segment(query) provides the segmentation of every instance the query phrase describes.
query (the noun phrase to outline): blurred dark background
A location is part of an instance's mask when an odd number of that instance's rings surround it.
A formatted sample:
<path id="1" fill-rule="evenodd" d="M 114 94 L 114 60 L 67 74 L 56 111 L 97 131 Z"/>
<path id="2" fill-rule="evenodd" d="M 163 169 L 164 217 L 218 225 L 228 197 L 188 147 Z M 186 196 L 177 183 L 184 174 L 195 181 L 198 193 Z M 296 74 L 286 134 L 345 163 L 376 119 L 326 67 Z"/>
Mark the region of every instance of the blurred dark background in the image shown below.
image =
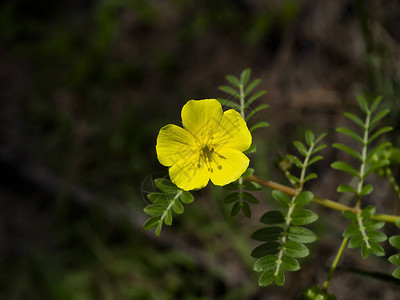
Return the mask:
<path id="1" fill-rule="evenodd" d="M 230 206 L 222 204 L 224 191 L 211 187 L 195 193 L 195 203 L 185 206 L 185 213 L 175 218 L 172 228 L 164 228 L 160 238 L 140 228 L 146 219 L 142 210 L 146 203 L 146 193 L 152 191 L 151 179 L 167 176 L 167 169 L 158 163 L 155 153 L 155 140 L 160 128 L 169 123 L 180 124 L 180 109 L 187 100 L 226 96 L 216 88 L 225 83 L 224 75 L 231 74 L 238 76 L 244 68 L 251 67 L 253 76 L 263 80 L 257 89 L 269 90 L 257 103 L 269 103 L 271 108 L 255 117 L 255 121 L 267 120 L 271 128 L 258 130 L 254 137 L 258 152 L 250 158 L 257 174 L 288 184 L 273 162 L 279 156 L 294 151 L 292 140 L 302 138 L 305 129 L 329 133 L 326 143 L 330 144 L 341 138 L 335 132 L 335 126 L 350 125 L 342 118 L 343 110 L 357 113 L 356 94 L 384 97 L 384 106 L 393 110 L 386 122 L 395 128 L 391 141 L 399 147 L 400 103 L 400 0 L 340 0 L 320 1 L 290 0 L 255 1 L 243 0 L 146 0 L 90 0 L 48 1 L 13 0 L 1 2 L 0 14 L 0 299 L 296 299 L 303 289 L 323 282 L 340 242 L 340 237 L 346 222 L 338 213 L 314 207 L 321 216 L 314 228 L 322 238 L 310 248 L 313 254 L 302 263 L 303 270 L 288 275 L 286 287 L 258 288 L 257 274 L 251 271 L 254 260 L 249 255 L 254 245 L 249 236 L 258 227 L 258 218 L 274 205 L 267 191 L 256 194 L 262 203 L 252 207 L 253 218 L 229 217 Z M 359 270 L 389 273 L 394 267 L 381 258 L 362 259 L 358 251 L 347 250 L 343 258 L 344 265 L 353 267 L 337 271 L 330 288 L 340 299 L 398 299 L 399 283 L 360 274 Z M 325 150 L 325 159 L 314 167 L 320 178 L 307 187 L 320 196 L 346 202 L 335 190 L 343 175 L 328 168 L 331 161 L 342 157 L 335 151 Z M 394 195 L 388 182 L 376 178 L 378 184 L 372 200 L 379 212 L 400 213 L 391 201 Z"/>

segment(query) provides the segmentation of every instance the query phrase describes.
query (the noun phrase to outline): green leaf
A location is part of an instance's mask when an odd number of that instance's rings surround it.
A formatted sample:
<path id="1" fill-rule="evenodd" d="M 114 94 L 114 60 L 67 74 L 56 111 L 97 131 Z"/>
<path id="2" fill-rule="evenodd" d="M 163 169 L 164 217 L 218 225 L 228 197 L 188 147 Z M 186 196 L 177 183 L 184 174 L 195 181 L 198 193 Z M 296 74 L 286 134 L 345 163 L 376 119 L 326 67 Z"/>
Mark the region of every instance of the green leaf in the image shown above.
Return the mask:
<path id="1" fill-rule="evenodd" d="M 243 86 L 246 86 L 249 80 L 251 73 L 251 69 L 249 68 L 245 68 L 247 69 L 243 70 L 240 77 L 240 81 Z"/>
<path id="2" fill-rule="evenodd" d="M 229 94 L 234 97 L 238 99 L 240 99 L 240 96 L 236 90 L 229 86 L 219 86 L 218 89 L 224 92 Z"/>
<path id="3" fill-rule="evenodd" d="M 398 235 L 390 237 L 389 242 L 392 246 L 398 249 L 400 249 L 400 235 Z"/>
<path id="4" fill-rule="evenodd" d="M 273 190 L 272 193 L 273 198 L 284 206 L 288 207 L 289 206 L 291 202 L 291 198 L 289 196 L 282 192 L 278 190 Z"/>
<path id="5" fill-rule="evenodd" d="M 360 196 L 364 196 L 370 194 L 373 190 L 373 186 L 369 184 L 368 184 L 364 186 L 360 194 Z"/>
<path id="6" fill-rule="evenodd" d="M 165 218 L 164 219 L 164 223 L 169 226 L 172 225 L 172 211 L 170 210 L 166 210 Z"/>
<path id="7" fill-rule="evenodd" d="M 223 189 L 228 190 L 237 190 L 241 187 L 238 182 L 239 181 L 234 181 L 236 182 L 233 182 L 229 184 L 223 186 Z"/>
<path id="8" fill-rule="evenodd" d="M 393 130 L 393 127 L 387 126 L 385 127 L 384 127 L 375 132 L 368 140 L 367 144 L 369 144 L 370 143 L 381 135 L 388 132 Z"/>
<path id="9" fill-rule="evenodd" d="M 362 109 L 363 112 L 367 114 L 369 112 L 368 103 L 366 99 L 361 96 L 358 96 L 357 98 L 361 109 Z"/>
<path id="10" fill-rule="evenodd" d="M 144 208 L 144 212 L 148 215 L 154 216 L 158 216 L 162 215 L 165 209 L 165 207 L 163 206 L 154 205 L 150 205 Z"/>
<path id="11" fill-rule="evenodd" d="M 226 78 L 226 80 L 230 82 L 234 87 L 238 88 L 240 87 L 240 83 L 237 77 L 236 77 L 232 75 L 228 75 L 224 77 Z"/>
<path id="12" fill-rule="evenodd" d="M 149 219 L 144 223 L 143 227 L 145 230 L 149 230 L 155 228 L 160 222 L 160 218 L 158 217 L 153 217 Z"/>
<path id="13" fill-rule="evenodd" d="M 159 222 L 155 230 L 156 237 L 157 236 L 159 236 L 160 235 L 163 223 L 161 222 Z"/>
<path id="14" fill-rule="evenodd" d="M 261 258 L 256 261 L 253 267 L 253 270 L 257 272 L 271 270 L 276 268 L 276 266 L 278 258 L 276 255 L 268 255 Z"/>
<path id="15" fill-rule="evenodd" d="M 309 176 L 308 174 L 304 180 L 304 183 L 312 179 L 314 179 L 318 177 L 317 174 L 313 173 L 310 173 Z"/>
<path id="16" fill-rule="evenodd" d="M 166 206 L 168 205 L 170 200 L 170 196 L 167 195 L 169 194 L 161 193 L 151 193 L 147 195 L 147 196 L 150 202 L 151 202 L 158 205 L 159 206 Z"/>
<path id="17" fill-rule="evenodd" d="M 182 192 L 179 198 L 183 203 L 188 204 L 192 203 L 194 201 L 194 197 L 193 196 L 190 192 L 186 191 L 182 191 Z"/>
<path id="18" fill-rule="evenodd" d="M 373 231 L 383 228 L 385 224 L 385 222 L 377 220 L 368 220 L 364 222 L 363 225 L 367 231 Z"/>
<path id="19" fill-rule="evenodd" d="M 286 157 L 295 164 L 298 168 L 302 169 L 303 168 L 303 164 L 296 156 L 289 154 L 287 154 Z"/>
<path id="20" fill-rule="evenodd" d="M 305 133 L 305 138 L 306 142 L 310 147 L 314 142 L 315 138 L 313 133 L 311 131 L 307 130 Z"/>
<path id="21" fill-rule="evenodd" d="M 254 125 L 249 129 L 251 131 L 249 132 L 253 132 L 256 129 L 266 127 L 270 126 L 269 125 L 267 122 L 263 121 L 264 122 L 260 122 Z"/>
<path id="22" fill-rule="evenodd" d="M 319 146 L 314 149 L 312 153 L 314 154 L 318 152 L 327 147 L 327 145 L 325 144 L 323 144 Z"/>
<path id="23" fill-rule="evenodd" d="M 224 203 L 226 203 L 226 204 L 235 202 L 240 199 L 240 196 L 238 192 L 235 192 L 230 194 L 224 199 Z"/>
<path id="24" fill-rule="evenodd" d="M 274 241 L 281 237 L 284 231 L 282 227 L 274 226 L 270 226 L 272 227 L 266 227 L 258 230 L 254 232 L 251 236 L 252 239 L 259 241 Z"/>
<path id="25" fill-rule="evenodd" d="M 160 188 L 160 190 L 165 193 L 172 194 L 176 194 L 178 191 L 179 190 L 175 184 L 174 184 L 169 180 L 165 178 L 158 178 L 154 180 L 155 184 L 159 190 Z"/>
<path id="26" fill-rule="evenodd" d="M 241 209 L 243 213 L 247 218 L 251 218 L 251 210 L 249 204 L 245 202 L 241 202 Z"/>
<path id="27" fill-rule="evenodd" d="M 369 248 L 365 245 L 367 244 L 363 244 L 361 247 L 361 253 L 363 258 L 366 259 L 371 254 L 371 250 L 372 250 L 370 246 Z"/>
<path id="28" fill-rule="evenodd" d="M 372 114 L 376 109 L 377 109 L 381 102 L 382 98 L 381 96 L 380 96 L 376 98 L 373 102 L 370 110 Z"/>
<path id="29" fill-rule="evenodd" d="M 300 269 L 300 265 L 296 259 L 292 257 L 285 255 L 283 255 L 281 259 L 282 261 L 282 266 L 285 270 L 290 271 L 296 271 Z"/>
<path id="30" fill-rule="evenodd" d="M 400 220 L 396 220 L 398 221 L 395 221 L 395 225 L 400 228 Z"/>
<path id="31" fill-rule="evenodd" d="M 321 156 L 316 156 L 312 158 L 312 160 L 311 158 L 307 164 L 307 167 L 316 162 L 323 159 L 323 157 Z"/>
<path id="32" fill-rule="evenodd" d="M 247 97 L 247 96 L 261 81 L 262 80 L 258 78 L 258 79 L 253 80 L 247 87 L 244 92 L 245 97 Z"/>
<path id="33" fill-rule="evenodd" d="M 250 112 L 246 117 L 246 119 L 245 117 L 246 122 L 250 120 L 250 118 L 256 114 L 258 112 L 269 107 L 269 105 L 265 104 L 263 104 L 258 106 Z"/>
<path id="34" fill-rule="evenodd" d="M 274 281 L 275 277 L 275 270 L 267 270 L 269 271 L 265 271 L 260 277 L 258 282 L 259 286 L 269 286 Z"/>
<path id="35" fill-rule="evenodd" d="M 286 174 L 287 177 L 291 182 L 300 183 L 300 179 L 294 175 L 292 174 Z M 304 179 L 304 181 L 303 184 L 305 181 Z"/>
<path id="36" fill-rule="evenodd" d="M 352 167 L 346 163 L 341 161 L 337 161 L 331 164 L 332 169 L 333 168 L 336 169 L 349 173 L 354 176 L 358 178 L 360 177 L 360 176 L 357 170 Z"/>
<path id="37" fill-rule="evenodd" d="M 356 141 L 362 144 L 364 143 L 362 138 L 357 134 L 353 131 L 347 128 L 339 127 L 340 128 L 336 128 L 336 131 L 344 134 L 351 137 L 352 138 Z"/>
<path id="38" fill-rule="evenodd" d="M 348 245 L 349 248 L 356 248 L 361 247 L 364 243 L 364 239 L 362 235 L 360 234 L 361 235 L 357 235 L 353 237 L 350 241 Z"/>
<path id="39" fill-rule="evenodd" d="M 182 214 L 184 212 L 184 208 L 181 202 L 177 199 L 175 199 L 173 206 L 173 208 L 174 212 L 178 214 Z"/>
<path id="40" fill-rule="evenodd" d="M 302 191 L 301 193 L 297 195 L 294 201 L 296 208 L 300 208 L 303 207 L 313 200 L 314 196 L 313 193 L 312 193 L 308 191 Z"/>
<path id="41" fill-rule="evenodd" d="M 371 120 L 370 127 L 372 127 L 373 126 L 388 114 L 391 111 L 388 109 L 384 109 L 386 110 L 383 110 L 376 114 L 376 115 L 372 121 Z"/>
<path id="42" fill-rule="evenodd" d="M 373 206 L 372 205 L 365 207 L 362 212 L 361 215 L 362 218 L 364 219 L 368 219 L 373 215 L 375 214 L 376 210 L 377 209 Z"/>
<path id="43" fill-rule="evenodd" d="M 236 202 L 232 207 L 231 212 L 231 216 L 236 216 L 240 210 L 241 208 L 240 202 Z"/>
<path id="44" fill-rule="evenodd" d="M 264 223 L 265 224 L 280 224 L 285 223 L 285 220 L 283 215 L 281 211 L 274 210 L 272 211 L 267 212 L 260 218 L 260 222 Z"/>
<path id="45" fill-rule="evenodd" d="M 247 109 L 251 104 L 253 102 L 258 99 L 265 94 L 266 94 L 266 91 L 264 90 L 260 90 L 262 91 L 259 91 L 252 95 L 247 101 L 245 105 L 245 109 Z M 245 92 L 245 96 L 247 96 L 246 94 Z"/>
<path id="46" fill-rule="evenodd" d="M 370 242 L 371 249 L 373 254 L 377 256 L 385 256 L 385 252 L 383 248 L 378 243 L 374 242 Z"/>
<path id="47" fill-rule="evenodd" d="M 338 192 L 347 193 L 352 193 L 357 194 L 357 190 L 353 187 L 347 184 L 340 184 L 337 189 Z"/>
<path id="48" fill-rule="evenodd" d="M 361 234 L 359 225 L 354 223 L 350 225 L 346 228 L 346 229 L 343 234 L 343 237 L 353 237 Z"/>
<path id="49" fill-rule="evenodd" d="M 303 143 L 299 141 L 294 141 L 294 144 L 300 153 L 301 154 L 305 157 L 306 155 L 307 157 L 307 151 L 308 153 L 307 149 Z"/>
<path id="50" fill-rule="evenodd" d="M 396 254 L 395 254 L 391 256 L 390 256 L 388 260 L 393 264 L 398 265 L 396 266 L 400 266 L 400 253 Z"/>
<path id="51" fill-rule="evenodd" d="M 310 253 L 308 249 L 304 244 L 290 240 L 284 244 L 284 245 L 283 249 L 285 254 L 289 256 L 294 257 L 302 258 L 308 256 Z"/>
<path id="52" fill-rule="evenodd" d="M 398 279 L 400 279 L 400 268 L 396 269 L 394 272 L 393 270 L 392 276 Z"/>
<path id="53" fill-rule="evenodd" d="M 280 243 L 276 242 L 268 242 L 263 244 L 262 244 L 257 247 L 252 251 L 251 256 L 256 258 L 260 258 L 267 255 L 274 254 L 278 253 L 279 251 Z"/>
<path id="54" fill-rule="evenodd" d="M 358 152 L 351 148 L 345 145 L 338 143 L 334 143 L 332 146 L 340 150 L 341 150 L 350 155 L 361 161 L 362 161 L 362 157 L 361 156 Z"/>
<path id="55" fill-rule="evenodd" d="M 323 133 L 315 140 L 314 144 L 318 144 L 327 134 L 328 133 Z"/>
<path id="56" fill-rule="evenodd" d="M 387 235 L 381 232 L 375 231 L 370 231 L 372 232 L 368 232 L 367 235 L 370 241 L 375 242 L 382 242 L 387 240 Z"/>
<path id="57" fill-rule="evenodd" d="M 277 274 L 275 278 L 275 283 L 279 286 L 283 286 L 285 281 L 285 276 L 283 270 L 279 269 Z"/>
<path id="58" fill-rule="evenodd" d="M 243 192 L 241 195 L 243 199 L 249 202 L 249 203 L 258 204 L 259 202 L 257 198 L 251 194 L 247 192 Z"/>
<path id="59" fill-rule="evenodd" d="M 230 100 L 222 98 L 217 98 L 217 99 L 221 104 L 223 106 L 229 107 L 235 109 L 235 110 L 240 111 L 240 106 L 236 103 Z"/>
<path id="60" fill-rule="evenodd" d="M 292 241 L 300 243 L 311 243 L 317 240 L 318 238 L 316 234 L 312 231 L 307 228 L 303 227 L 291 226 L 289 229 L 288 238 Z"/>
<path id="61" fill-rule="evenodd" d="M 245 179 L 254 173 L 254 169 L 249 167 L 248 167 L 246 171 L 241 175 L 242 179 Z"/>
<path id="62" fill-rule="evenodd" d="M 291 215 L 290 217 L 291 219 L 291 223 L 295 225 L 306 225 L 314 222 L 318 219 L 318 215 L 312 211 L 311 210 L 303 209 L 295 209 Z"/>
<path id="63" fill-rule="evenodd" d="M 388 160 L 380 160 L 368 166 L 365 172 L 364 173 L 364 178 L 365 178 L 372 173 L 381 168 L 390 164 L 390 161 Z"/>
<path id="64" fill-rule="evenodd" d="M 256 151 L 256 146 L 252 143 L 249 148 L 250 149 L 248 149 L 242 153 L 246 154 L 255 153 Z"/>
<path id="65" fill-rule="evenodd" d="M 257 183 L 250 181 L 244 181 L 242 186 L 243 186 L 244 189 L 247 190 L 253 191 L 260 190 L 262 189 L 261 185 Z"/>
<path id="66" fill-rule="evenodd" d="M 358 117 L 355 115 L 351 113 L 345 112 L 344 114 L 347 118 L 351 120 L 356 124 L 362 128 L 366 127 L 365 126 L 364 122 Z"/>
<path id="67" fill-rule="evenodd" d="M 354 212 L 349 210 L 345 210 L 343 213 L 344 216 L 348 219 L 352 221 L 357 221 L 357 216 Z"/>

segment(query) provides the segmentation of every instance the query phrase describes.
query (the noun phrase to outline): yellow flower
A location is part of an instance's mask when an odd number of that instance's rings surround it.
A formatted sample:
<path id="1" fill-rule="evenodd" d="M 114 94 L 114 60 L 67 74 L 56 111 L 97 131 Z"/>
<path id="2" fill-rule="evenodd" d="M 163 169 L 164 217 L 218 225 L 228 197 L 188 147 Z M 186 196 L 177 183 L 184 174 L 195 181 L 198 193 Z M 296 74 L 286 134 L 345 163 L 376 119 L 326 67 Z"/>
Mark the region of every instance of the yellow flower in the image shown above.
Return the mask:
<path id="1" fill-rule="evenodd" d="M 158 135 L 156 149 L 158 159 L 162 165 L 170 167 L 169 174 L 172 182 L 185 191 L 205 187 L 210 179 L 216 185 L 222 186 L 237 180 L 245 171 L 249 164 L 249 160 L 242 152 L 250 147 L 252 138 L 245 121 L 238 112 L 232 109 L 223 112 L 221 105 L 216 99 L 207 99 L 203 100 L 189 100 L 182 109 L 181 115 L 184 128 L 170 124 L 162 127 Z"/>

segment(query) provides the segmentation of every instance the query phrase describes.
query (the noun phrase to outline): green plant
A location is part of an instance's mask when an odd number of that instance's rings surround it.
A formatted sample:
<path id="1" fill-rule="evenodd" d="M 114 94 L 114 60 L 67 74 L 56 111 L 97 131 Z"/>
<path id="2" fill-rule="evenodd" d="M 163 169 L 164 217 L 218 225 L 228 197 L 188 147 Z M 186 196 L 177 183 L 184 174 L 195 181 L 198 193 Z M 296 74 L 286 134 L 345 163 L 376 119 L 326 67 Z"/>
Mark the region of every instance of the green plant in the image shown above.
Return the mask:
<path id="1" fill-rule="evenodd" d="M 399 196 L 399 188 L 392 171 L 398 164 L 398 150 L 382 137 L 393 129 L 389 126 L 379 127 L 380 122 L 390 111 L 386 109 L 380 110 L 381 98 L 376 98 L 370 104 L 364 97 L 359 97 L 358 101 L 363 117 L 346 112 L 345 116 L 357 126 L 358 130 L 341 127 L 335 130 L 347 136 L 356 143 L 356 147 L 340 143 L 333 143 L 333 147 L 343 152 L 346 156 L 346 161 L 336 161 L 331 164 L 332 168 L 350 174 L 353 178 L 347 183 L 341 183 L 336 191 L 352 195 L 355 203 L 351 207 L 332 200 L 317 197 L 312 192 L 305 189 L 305 183 L 318 177 L 316 173 L 309 171 L 309 167 L 324 158 L 319 153 L 328 146 L 322 143 L 327 134 L 322 134 L 317 137 L 310 131 L 305 132 L 304 141 L 294 141 L 294 145 L 300 155 L 287 154 L 280 165 L 291 186 L 287 186 L 255 176 L 253 168 L 249 168 L 236 180 L 222 187 L 230 192 L 224 199 L 225 204 L 232 204 L 231 215 L 235 217 L 241 210 L 245 217 L 251 218 L 251 205 L 260 202 L 251 192 L 267 187 L 272 189 L 272 197 L 281 205 L 282 209 L 266 211 L 259 220 L 264 225 L 252 234 L 252 239 L 261 242 L 250 254 L 257 259 L 254 265 L 254 270 L 261 273 L 259 280 L 259 286 L 268 286 L 274 282 L 278 285 L 285 285 L 285 272 L 298 271 L 301 267 L 300 260 L 308 256 L 310 252 L 306 244 L 315 242 L 319 236 L 306 226 L 318 220 L 318 216 L 311 208 L 304 208 L 311 202 L 343 213 L 349 224 L 343 233 L 343 239 L 326 279 L 322 287 L 314 286 L 304 291 L 302 299 L 335 299 L 334 295 L 328 293 L 328 287 L 341 257 L 346 248 L 360 248 L 362 257 L 366 260 L 372 253 L 376 256 L 386 256 L 382 244 L 389 238 L 380 230 L 388 223 L 394 223 L 400 228 L 400 216 L 387 214 L 377 214 L 375 205 L 365 205 L 365 200 L 373 191 L 373 181 L 367 181 L 372 173 L 387 177 Z M 190 193 L 176 186 L 167 179 L 158 179 L 154 182 L 161 192 L 151 193 L 148 197 L 151 203 L 144 211 L 152 217 L 144 225 L 145 229 L 156 228 L 156 235 L 160 234 L 162 224 L 172 225 L 172 211 L 179 214 L 183 212 L 183 203 L 191 203 L 194 198 Z M 237 110 L 246 122 L 251 122 L 255 114 L 269 106 L 265 104 L 254 106 L 254 102 L 267 92 L 263 91 L 252 93 L 255 87 L 260 83 L 260 79 L 250 80 L 251 70 L 245 69 L 238 78 L 229 74 L 226 78 L 230 84 L 218 88 L 229 95 L 230 99 L 222 98 L 218 99 L 222 105 Z M 390 237 L 389 242 L 393 247 L 400 249 L 400 235 Z M 268 126 L 268 122 L 259 122 L 250 127 L 250 132 Z M 400 266 L 400 254 L 389 256 L 389 261 L 395 265 Z M 392 272 L 395 278 L 400 279 L 400 267 Z M 257 150 L 253 143 L 245 153 L 253 153 Z M 211 171 L 211 153 L 215 150 L 207 148 Z"/>

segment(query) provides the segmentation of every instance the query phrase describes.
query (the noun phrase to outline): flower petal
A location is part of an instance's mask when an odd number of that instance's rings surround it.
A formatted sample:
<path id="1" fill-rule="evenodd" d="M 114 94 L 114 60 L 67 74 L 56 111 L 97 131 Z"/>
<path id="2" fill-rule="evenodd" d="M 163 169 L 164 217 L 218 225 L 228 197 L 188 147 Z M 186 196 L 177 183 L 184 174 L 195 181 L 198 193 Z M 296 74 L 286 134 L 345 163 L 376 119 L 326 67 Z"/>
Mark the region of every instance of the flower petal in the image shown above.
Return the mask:
<path id="1" fill-rule="evenodd" d="M 170 124 L 161 128 L 157 138 L 157 143 L 156 147 L 157 157 L 161 164 L 165 166 L 171 166 L 176 162 L 191 156 L 198 151 L 197 148 L 195 138 L 186 130 L 180 127 L 175 125 Z"/>
<path id="2" fill-rule="evenodd" d="M 202 144 L 206 144 L 210 137 L 215 131 L 218 127 L 222 117 L 223 112 L 221 104 L 215 99 L 207 99 L 203 100 L 191 100 L 186 103 L 182 109 L 181 116 L 183 125 L 192 135 L 196 137 L 198 141 Z"/>
<path id="3" fill-rule="evenodd" d="M 246 170 L 249 164 L 249 160 L 246 155 L 241 152 L 237 150 L 231 149 L 227 149 L 223 148 L 218 151 L 218 153 L 213 153 L 213 160 L 212 164 L 213 168 L 213 172 L 210 174 L 211 180 L 215 185 L 220 185 L 222 186 L 230 183 L 238 179 Z"/>
<path id="4" fill-rule="evenodd" d="M 252 141 L 252 137 L 246 123 L 239 113 L 235 110 L 231 109 L 224 112 L 223 116 L 217 131 L 214 134 L 214 138 L 213 143 L 217 145 L 218 148 L 227 148 L 234 149 L 238 150 L 242 152 L 246 150 L 250 147 Z"/>
<path id="5" fill-rule="evenodd" d="M 203 163 L 201 163 L 199 168 L 199 159 L 200 151 L 197 155 L 193 154 L 191 156 L 181 160 L 173 164 L 173 166 L 169 169 L 169 173 L 171 181 L 180 188 L 187 191 L 192 190 L 198 188 L 203 188 L 208 184 L 210 171 L 209 173 L 207 166 Z"/>

